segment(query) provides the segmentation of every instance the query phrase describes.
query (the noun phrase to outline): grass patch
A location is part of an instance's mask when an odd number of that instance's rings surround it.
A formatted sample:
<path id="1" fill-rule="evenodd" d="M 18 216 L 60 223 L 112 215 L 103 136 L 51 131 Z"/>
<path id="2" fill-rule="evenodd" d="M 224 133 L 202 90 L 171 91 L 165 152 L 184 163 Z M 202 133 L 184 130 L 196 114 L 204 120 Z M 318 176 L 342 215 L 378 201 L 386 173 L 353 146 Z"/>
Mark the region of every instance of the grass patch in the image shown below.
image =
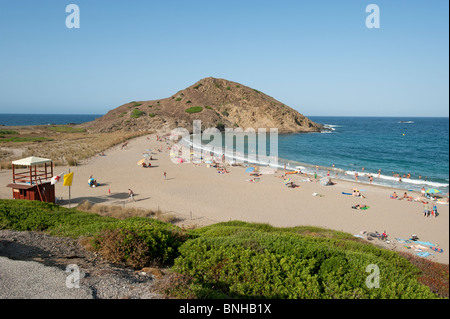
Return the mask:
<path id="1" fill-rule="evenodd" d="M 152 118 L 156 116 L 157 115 L 153 113 L 149 113 L 149 116 Z"/>
<path id="2" fill-rule="evenodd" d="M 202 111 L 203 109 L 203 107 L 199 106 L 195 106 L 193 107 L 187 108 L 185 111 L 188 113 L 198 113 Z"/>
<path id="3" fill-rule="evenodd" d="M 82 133 L 86 132 L 86 129 L 81 128 L 77 128 L 69 125 L 59 125 L 55 126 L 52 126 L 48 127 L 49 130 L 57 132 L 70 133 Z"/>
<path id="4" fill-rule="evenodd" d="M 231 88 L 232 87 L 228 86 L 227 85 L 226 90 L 231 90 Z"/>
<path id="5" fill-rule="evenodd" d="M 181 101 L 182 99 L 183 98 L 179 98 L 175 99 L 175 101 Z"/>
<path id="6" fill-rule="evenodd" d="M 205 106 L 206 109 L 208 109 L 212 110 L 212 107 L 208 106 Z"/>
<path id="7" fill-rule="evenodd" d="M 19 143 L 30 142 L 35 142 L 52 141 L 52 139 L 44 137 L 9 137 L 5 138 L 0 138 L 0 143 L 5 142 Z"/>

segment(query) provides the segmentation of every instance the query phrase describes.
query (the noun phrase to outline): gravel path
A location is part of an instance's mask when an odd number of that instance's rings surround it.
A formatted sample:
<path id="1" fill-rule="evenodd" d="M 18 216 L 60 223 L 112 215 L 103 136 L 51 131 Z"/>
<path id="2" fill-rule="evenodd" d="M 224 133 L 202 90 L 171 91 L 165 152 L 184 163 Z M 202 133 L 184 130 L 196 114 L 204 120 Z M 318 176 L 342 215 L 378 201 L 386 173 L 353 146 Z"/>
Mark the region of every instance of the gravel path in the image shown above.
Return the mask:
<path id="1" fill-rule="evenodd" d="M 155 283 L 158 279 L 149 273 L 111 264 L 101 260 L 97 255 L 84 249 L 77 241 L 69 238 L 54 237 L 34 232 L 20 232 L 8 230 L 0 230 L 0 299 L 139 299 L 158 299 L 164 297 L 155 291 Z"/>

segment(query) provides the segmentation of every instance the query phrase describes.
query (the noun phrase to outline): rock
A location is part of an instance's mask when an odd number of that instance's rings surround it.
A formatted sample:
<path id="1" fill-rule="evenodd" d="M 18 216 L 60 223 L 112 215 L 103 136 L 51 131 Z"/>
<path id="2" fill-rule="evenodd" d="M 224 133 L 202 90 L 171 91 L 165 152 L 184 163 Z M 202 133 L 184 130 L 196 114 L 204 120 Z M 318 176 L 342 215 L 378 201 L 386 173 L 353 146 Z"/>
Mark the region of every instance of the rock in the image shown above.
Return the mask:
<path id="1" fill-rule="evenodd" d="M 146 268 L 141 269 L 141 272 L 143 272 L 147 274 L 151 274 L 154 278 L 159 279 L 161 279 L 163 276 L 163 274 L 161 270 L 156 268 L 148 267 L 144 267 Z"/>

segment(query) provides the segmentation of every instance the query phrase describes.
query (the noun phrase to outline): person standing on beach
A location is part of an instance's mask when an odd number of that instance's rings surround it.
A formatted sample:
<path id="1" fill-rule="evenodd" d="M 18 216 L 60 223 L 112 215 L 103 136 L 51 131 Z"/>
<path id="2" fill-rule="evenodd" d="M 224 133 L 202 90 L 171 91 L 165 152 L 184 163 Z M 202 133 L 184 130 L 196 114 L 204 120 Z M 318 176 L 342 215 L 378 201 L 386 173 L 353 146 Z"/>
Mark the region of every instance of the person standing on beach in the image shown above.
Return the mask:
<path id="1" fill-rule="evenodd" d="M 128 189 L 129 193 L 128 192 L 129 198 L 130 203 L 132 201 L 136 202 L 134 201 L 136 201 L 134 198 L 134 192 L 130 189 Z"/>
<path id="2" fill-rule="evenodd" d="M 378 172 L 378 178 L 380 178 L 381 174 L 381 169 L 379 169 Z"/>
<path id="3" fill-rule="evenodd" d="M 425 197 L 425 189 L 423 186 L 421 189 L 421 196 L 424 197 Z"/>
<path id="4" fill-rule="evenodd" d="M 164 174 L 164 180 L 166 180 L 167 175 L 165 171 Z"/>
<path id="5" fill-rule="evenodd" d="M 358 181 L 358 172 L 355 172 L 355 180 Z"/>
<path id="6" fill-rule="evenodd" d="M 428 213 L 428 202 L 423 202 L 423 216 L 426 217 Z"/>
<path id="7" fill-rule="evenodd" d="M 374 183 L 373 182 L 373 176 L 371 175 L 370 174 L 369 179 L 370 184 Z"/>

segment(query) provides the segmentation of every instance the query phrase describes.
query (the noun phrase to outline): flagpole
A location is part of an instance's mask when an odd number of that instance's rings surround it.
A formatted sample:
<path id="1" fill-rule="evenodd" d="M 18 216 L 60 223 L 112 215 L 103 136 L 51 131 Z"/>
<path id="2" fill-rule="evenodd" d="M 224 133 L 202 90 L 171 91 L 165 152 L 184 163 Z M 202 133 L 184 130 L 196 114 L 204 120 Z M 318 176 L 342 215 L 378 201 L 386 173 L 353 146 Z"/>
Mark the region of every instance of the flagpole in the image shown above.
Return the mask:
<path id="1" fill-rule="evenodd" d="M 71 208 L 71 187 L 69 184 L 69 208 Z M 69 175 L 70 173 L 70 167 L 69 169 Z"/>

